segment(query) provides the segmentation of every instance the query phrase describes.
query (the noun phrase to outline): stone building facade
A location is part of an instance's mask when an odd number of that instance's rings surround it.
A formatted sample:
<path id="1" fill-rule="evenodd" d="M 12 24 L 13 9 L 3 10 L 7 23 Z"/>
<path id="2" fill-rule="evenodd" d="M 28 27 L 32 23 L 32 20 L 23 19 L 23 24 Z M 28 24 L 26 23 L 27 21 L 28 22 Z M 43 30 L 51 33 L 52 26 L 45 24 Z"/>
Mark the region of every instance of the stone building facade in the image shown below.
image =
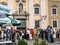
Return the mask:
<path id="1" fill-rule="evenodd" d="M 16 20 L 17 19 L 21 21 L 21 25 L 17 27 L 20 28 L 34 28 L 32 29 L 37 28 L 41 28 L 46 29 L 48 25 L 52 26 L 54 28 L 58 28 L 59 30 L 60 26 L 60 22 L 59 24 L 60 20 L 60 16 L 59 18 L 60 14 L 60 7 L 59 3 L 60 5 L 60 0 L 1 0 L 0 3 L 1 4 L 5 5 L 10 8 L 13 12 L 13 16 Z"/>

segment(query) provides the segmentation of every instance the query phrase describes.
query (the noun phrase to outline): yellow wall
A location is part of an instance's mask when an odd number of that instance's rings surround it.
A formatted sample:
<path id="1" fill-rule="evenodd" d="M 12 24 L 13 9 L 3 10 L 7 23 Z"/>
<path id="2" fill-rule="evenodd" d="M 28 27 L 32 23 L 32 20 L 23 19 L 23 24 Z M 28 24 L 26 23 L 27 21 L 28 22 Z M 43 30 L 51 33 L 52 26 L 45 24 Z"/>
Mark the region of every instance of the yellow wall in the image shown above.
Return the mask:
<path id="1" fill-rule="evenodd" d="M 60 26 L 60 1 L 53 1 L 49 0 L 48 4 L 49 2 L 48 7 L 48 9 L 49 13 L 48 11 L 49 17 L 49 23 L 51 26 L 51 20 L 56 19 L 58 20 L 58 29 Z M 53 16 L 51 13 L 51 6 L 54 6 L 52 5 L 56 5 L 58 10 L 57 9 L 58 13 L 57 16 Z"/>
<path id="2" fill-rule="evenodd" d="M 29 9 L 29 2 L 30 1 L 26 0 L 25 4 L 26 6 L 26 10 L 28 13 Z"/>
<path id="3" fill-rule="evenodd" d="M 13 12 L 16 11 L 16 4 L 15 0 L 13 0 L 13 2 L 12 6 Z M 6 2 L 8 6 L 8 0 L 1 0 L 0 2 Z"/>
<path id="4" fill-rule="evenodd" d="M 47 18 L 46 16 L 47 27 L 49 24 L 49 19 L 48 8 L 48 0 L 46 0 L 46 7 L 47 11 L 46 9 L 46 14 Z"/>
<path id="5" fill-rule="evenodd" d="M 15 12 L 17 8 L 17 2 L 14 1 L 16 0 L 13 0 L 13 6 L 12 4 L 13 12 Z"/>
<path id="6" fill-rule="evenodd" d="M 46 0 L 46 8 L 47 8 L 46 15 L 47 15 L 46 22 L 47 22 L 47 25 L 51 25 L 51 20 L 56 19 L 57 19 L 59 24 L 58 24 L 58 27 L 60 27 L 60 0 Z M 57 5 L 58 8 L 58 15 L 57 16 L 53 16 L 51 15 L 51 6 L 55 4 Z M 12 0 L 14 2 L 12 3 L 12 8 L 14 13 L 15 12 L 17 8 L 17 2 L 15 2 L 15 0 Z M 26 0 L 26 2 L 25 2 L 25 8 L 27 12 L 29 12 L 29 0 Z M 41 17 L 40 17 L 40 14 L 36 16 L 36 15 L 34 15 L 34 20 L 40 20 Z M 33 2 L 34 2 L 34 4 L 40 4 L 40 2 L 41 0 L 34 0 Z M 1 0 L 0 2 L 5 2 L 8 3 L 8 0 Z M 40 11 L 42 11 L 40 10 Z M 41 8 L 40 8 L 41 9 Z"/>
<path id="7" fill-rule="evenodd" d="M 8 0 L 0 0 L 0 2 L 8 2 Z"/>
<path id="8" fill-rule="evenodd" d="M 40 0 L 34 0 L 34 4 L 40 4 Z"/>
<path id="9" fill-rule="evenodd" d="M 36 20 L 40 20 L 40 15 L 36 16 L 34 16 L 35 21 Z"/>

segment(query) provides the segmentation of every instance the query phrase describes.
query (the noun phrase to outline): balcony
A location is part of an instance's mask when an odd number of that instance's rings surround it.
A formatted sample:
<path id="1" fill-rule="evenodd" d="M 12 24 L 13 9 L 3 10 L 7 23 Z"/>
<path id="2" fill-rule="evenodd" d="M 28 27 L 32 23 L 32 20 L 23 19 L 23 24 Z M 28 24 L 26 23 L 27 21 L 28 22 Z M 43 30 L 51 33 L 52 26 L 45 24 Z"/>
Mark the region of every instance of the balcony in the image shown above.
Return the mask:
<path id="1" fill-rule="evenodd" d="M 25 11 L 24 10 L 24 14 L 17 14 L 17 12 L 14 13 L 13 16 L 15 19 L 21 18 L 19 19 L 29 19 L 29 13 Z"/>

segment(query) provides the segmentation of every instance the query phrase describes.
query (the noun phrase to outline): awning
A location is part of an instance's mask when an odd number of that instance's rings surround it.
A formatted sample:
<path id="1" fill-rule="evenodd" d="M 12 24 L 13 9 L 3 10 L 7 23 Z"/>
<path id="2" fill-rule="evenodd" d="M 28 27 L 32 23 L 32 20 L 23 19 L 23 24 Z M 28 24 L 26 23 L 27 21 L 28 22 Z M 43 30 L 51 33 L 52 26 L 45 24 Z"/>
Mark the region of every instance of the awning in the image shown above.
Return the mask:
<path id="1" fill-rule="evenodd" d="M 0 23 L 11 23 L 11 20 L 10 19 L 6 17 L 7 18 L 0 18 Z"/>
<path id="2" fill-rule="evenodd" d="M 11 24 L 12 25 L 16 26 L 21 25 L 21 22 L 18 20 L 14 19 L 10 17 L 5 17 L 7 18 L 0 18 L 0 24 L 3 24 L 3 26 L 7 26 Z"/>
<path id="3" fill-rule="evenodd" d="M 8 16 L 7 18 L 10 19 L 12 24 L 19 24 L 22 23 L 18 20 L 12 18 Z"/>
<path id="4" fill-rule="evenodd" d="M 12 15 L 13 13 L 11 9 L 4 5 L 0 4 L 0 12 L 2 12 L 9 15 Z"/>
<path id="5" fill-rule="evenodd" d="M 6 23 L 8 24 L 3 24 L 2 27 L 11 26 L 13 26 L 12 23 Z"/>

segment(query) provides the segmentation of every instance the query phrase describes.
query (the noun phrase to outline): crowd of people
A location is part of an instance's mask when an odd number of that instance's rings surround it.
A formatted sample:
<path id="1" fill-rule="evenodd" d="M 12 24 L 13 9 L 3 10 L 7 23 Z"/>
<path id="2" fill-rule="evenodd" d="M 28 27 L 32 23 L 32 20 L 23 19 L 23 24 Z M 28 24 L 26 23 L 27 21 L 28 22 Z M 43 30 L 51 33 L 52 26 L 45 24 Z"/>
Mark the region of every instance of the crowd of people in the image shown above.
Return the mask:
<path id="1" fill-rule="evenodd" d="M 15 40 L 16 30 L 11 27 L 11 29 L 1 28 L 0 31 L 0 40 L 6 40 L 6 41 L 10 40 L 14 41 Z"/>
<path id="2" fill-rule="evenodd" d="M 34 35 L 37 35 L 38 38 L 45 39 L 50 43 L 55 41 L 56 37 L 60 38 L 59 37 L 60 33 L 60 31 L 59 31 L 56 29 L 54 29 L 50 26 L 48 26 L 46 30 L 40 29 L 41 30 L 33 29 L 28 29 L 30 28 L 25 29 L 21 29 L 19 30 L 12 28 L 14 27 L 9 28 L 11 29 L 1 28 L 0 33 L 0 40 L 6 40 L 6 41 L 10 40 L 15 41 L 16 39 L 19 40 L 20 39 L 33 40 Z"/>
<path id="3" fill-rule="evenodd" d="M 34 36 L 36 33 L 37 32 L 32 29 L 26 28 L 28 29 L 23 30 L 19 30 L 17 35 L 18 39 L 21 39 L 32 40 Z"/>
<path id="4" fill-rule="evenodd" d="M 39 30 L 40 34 L 39 32 L 40 35 L 38 36 L 42 39 L 45 39 L 49 42 L 47 43 L 52 43 L 57 39 L 55 38 L 59 38 L 60 36 L 60 30 L 58 30 L 54 28 L 53 28 L 50 26 L 48 26 L 47 29 L 43 30 L 44 29 Z"/>
<path id="5" fill-rule="evenodd" d="M 28 29 L 22 29 L 18 30 L 13 28 L 12 26 L 10 29 L 2 28 L 0 30 L 0 40 L 6 40 L 6 41 L 10 40 L 15 41 L 15 39 L 19 40 L 20 39 L 32 40 L 34 36 L 35 33 L 36 35 L 36 31 L 35 31 L 32 29 L 26 28 Z"/>
<path id="6" fill-rule="evenodd" d="M 58 29 L 54 28 L 51 27 L 53 26 L 48 26 L 47 29 L 47 39 L 49 43 L 56 41 L 56 38 L 59 38 L 60 33 Z"/>

